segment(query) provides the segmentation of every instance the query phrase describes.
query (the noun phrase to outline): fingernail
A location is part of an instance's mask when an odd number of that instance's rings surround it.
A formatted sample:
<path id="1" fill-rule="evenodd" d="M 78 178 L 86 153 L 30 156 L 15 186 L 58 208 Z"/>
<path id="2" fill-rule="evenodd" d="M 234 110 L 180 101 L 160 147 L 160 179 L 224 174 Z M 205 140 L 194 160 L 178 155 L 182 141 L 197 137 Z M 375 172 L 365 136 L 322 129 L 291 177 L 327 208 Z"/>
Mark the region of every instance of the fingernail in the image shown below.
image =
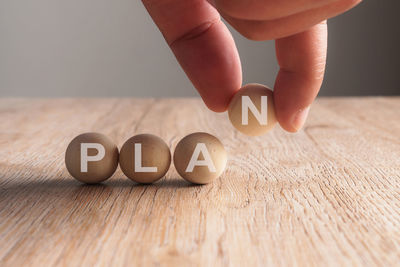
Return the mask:
<path id="1" fill-rule="evenodd" d="M 310 106 L 307 107 L 303 109 L 298 110 L 293 117 L 292 122 L 292 127 L 297 131 L 301 129 L 305 122 L 307 118 L 310 108 Z"/>

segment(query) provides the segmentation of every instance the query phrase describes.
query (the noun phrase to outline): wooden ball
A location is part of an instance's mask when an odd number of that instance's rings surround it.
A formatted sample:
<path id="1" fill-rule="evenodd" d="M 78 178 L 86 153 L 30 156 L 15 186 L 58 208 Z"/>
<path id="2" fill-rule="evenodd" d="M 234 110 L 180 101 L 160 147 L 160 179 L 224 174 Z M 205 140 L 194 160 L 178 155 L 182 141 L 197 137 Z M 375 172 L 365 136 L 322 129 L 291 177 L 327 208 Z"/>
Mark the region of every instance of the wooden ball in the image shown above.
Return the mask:
<path id="1" fill-rule="evenodd" d="M 70 143 L 67 148 L 65 156 L 65 162 L 67 169 L 72 176 L 83 183 L 89 183 L 89 184 L 102 182 L 112 176 L 118 165 L 118 157 L 119 155 L 117 146 L 105 135 L 98 133 L 91 132 L 82 134 L 74 138 Z"/>
<path id="2" fill-rule="evenodd" d="M 227 154 L 223 145 L 217 138 L 207 133 L 197 132 L 199 133 L 193 133 L 183 138 L 176 146 L 173 157 L 175 167 L 178 173 L 186 180 L 197 184 L 207 184 L 220 176 L 223 172 L 226 166 L 227 158 Z"/>
<path id="3" fill-rule="evenodd" d="M 234 96 L 229 105 L 228 112 L 229 118 L 233 126 L 239 131 L 250 136 L 258 136 L 266 133 L 272 129 L 277 122 L 275 110 L 272 90 L 265 86 L 260 84 L 253 84 L 244 85 Z"/>
<path id="4" fill-rule="evenodd" d="M 132 137 L 125 142 L 121 148 L 119 162 L 121 169 L 126 176 L 132 180 L 139 183 L 152 183 L 164 177 L 168 170 L 171 162 L 171 154 L 168 145 L 159 137 L 149 134 L 141 134 Z"/>

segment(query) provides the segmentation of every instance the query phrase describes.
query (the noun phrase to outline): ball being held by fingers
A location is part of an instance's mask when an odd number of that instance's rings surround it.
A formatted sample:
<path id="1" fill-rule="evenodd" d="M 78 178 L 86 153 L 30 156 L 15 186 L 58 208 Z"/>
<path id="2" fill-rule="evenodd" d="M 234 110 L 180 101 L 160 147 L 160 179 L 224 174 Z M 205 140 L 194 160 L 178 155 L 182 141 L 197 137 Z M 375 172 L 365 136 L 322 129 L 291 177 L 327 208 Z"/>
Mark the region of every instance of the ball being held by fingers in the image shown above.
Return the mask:
<path id="1" fill-rule="evenodd" d="M 251 136 L 257 136 L 262 135 L 268 132 L 276 125 L 277 121 L 275 113 L 275 108 L 272 90 L 265 86 L 260 84 L 256 84 L 248 84 L 242 87 L 233 97 L 229 105 L 228 112 L 229 119 L 235 128 L 242 133 Z"/>

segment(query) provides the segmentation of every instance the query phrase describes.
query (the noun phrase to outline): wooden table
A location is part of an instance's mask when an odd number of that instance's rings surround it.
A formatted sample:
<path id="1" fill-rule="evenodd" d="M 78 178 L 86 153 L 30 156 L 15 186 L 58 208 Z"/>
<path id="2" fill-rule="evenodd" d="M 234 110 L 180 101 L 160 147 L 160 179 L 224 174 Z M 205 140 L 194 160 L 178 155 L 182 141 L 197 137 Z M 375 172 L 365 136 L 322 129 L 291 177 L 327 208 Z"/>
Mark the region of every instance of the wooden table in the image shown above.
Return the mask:
<path id="1" fill-rule="evenodd" d="M 200 100 L 196 99 L 0 99 L 0 266 L 44 266 L 57 265 L 80 266 L 93 265 L 112 266 L 133 265 L 210 266 L 217 265 L 250 266 L 283 265 L 316 266 L 361 265 L 392 266 L 400 263 L 400 97 L 387 98 L 321 98 L 312 106 L 308 122 L 298 134 L 290 134 L 277 127 L 270 133 L 262 137 L 253 138 L 242 135 L 232 128 L 226 114 L 217 114 L 207 110 Z M 180 139 L 191 132 L 204 131 L 216 135 L 224 144 L 229 154 L 228 169 L 218 181 L 204 186 L 191 185 L 180 178 L 172 165 L 166 177 L 152 185 L 137 185 L 126 178 L 119 169 L 110 180 L 100 185 L 83 185 L 71 178 L 64 165 L 64 153 L 68 143 L 74 136 L 87 131 L 99 131 L 109 136 L 120 146 L 129 136 L 146 132 L 160 136 L 173 148 Z"/>

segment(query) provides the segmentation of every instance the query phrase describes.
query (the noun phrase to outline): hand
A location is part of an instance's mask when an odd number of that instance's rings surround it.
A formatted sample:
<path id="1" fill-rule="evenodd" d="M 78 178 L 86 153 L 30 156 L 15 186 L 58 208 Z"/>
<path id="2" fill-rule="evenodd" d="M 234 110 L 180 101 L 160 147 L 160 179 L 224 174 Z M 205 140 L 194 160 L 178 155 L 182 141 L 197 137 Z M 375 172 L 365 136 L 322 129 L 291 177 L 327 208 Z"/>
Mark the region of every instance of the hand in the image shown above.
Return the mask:
<path id="1" fill-rule="evenodd" d="M 294 132 L 301 128 L 307 116 L 309 108 L 316 96 L 321 86 L 325 69 L 327 45 L 327 30 L 326 19 L 333 17 L 344 12 L 358 4 L 362 0 L 217 0 L 212 4 L 204 0 L 143 0 L 144 5 L 159 28 L 186 74 L 199 92 L 205 103 L 211 110 L 219 112 L 225 111 L 232 96 L 242 85 L 242 72 L 238 52 L 233 39 L 225 24 L 221 21 L 220 15 L 244 36 L 252 40 L 276 40 L 276 54 L 280 69 L 274 85 L 274 96 L 277 118 L 281 126 L 287 131 Z"/>

